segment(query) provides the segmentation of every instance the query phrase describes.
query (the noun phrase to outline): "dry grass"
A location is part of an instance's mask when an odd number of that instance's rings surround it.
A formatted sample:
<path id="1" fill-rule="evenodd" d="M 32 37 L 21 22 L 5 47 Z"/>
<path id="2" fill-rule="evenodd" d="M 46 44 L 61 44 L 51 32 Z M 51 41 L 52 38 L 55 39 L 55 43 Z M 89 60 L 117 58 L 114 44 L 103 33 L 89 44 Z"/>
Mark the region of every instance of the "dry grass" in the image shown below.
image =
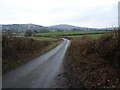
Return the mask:
<path id="1" fill-rule="evenodd" d="M 39 54 L 39 55 L 43 53 L 47 48 L 49 46 L 53 44 L 54 43 L 56 42 L 48 41 L 39 41 L 31 39 L 23 38 L 9 37 L 3 36 L 2 43 L 2 67 L 3 73 L 16 67 L 21 65 L 35 57 Z"/>
<path id="2" fill-rule="evenodd" d="M 115 31 L 114 35 L 113 33 L 109 35 L 103 37 L 99 40 L 90 41 L 85 35 L 82 39 L 77 39 L 73 40 L 71 45 L 68 50 L 67 57 L 67 61 L 68 63 L 71 67 L 73 71 L 77 76 L 79 81 L 83 83 L 84 87 L 90 88 L 95 87 L 105 87 L 110 88 L 115 87 L 120 88 L 120 69 L 119 71 L 120 65 L 120 33 L 119 31 Z"/>

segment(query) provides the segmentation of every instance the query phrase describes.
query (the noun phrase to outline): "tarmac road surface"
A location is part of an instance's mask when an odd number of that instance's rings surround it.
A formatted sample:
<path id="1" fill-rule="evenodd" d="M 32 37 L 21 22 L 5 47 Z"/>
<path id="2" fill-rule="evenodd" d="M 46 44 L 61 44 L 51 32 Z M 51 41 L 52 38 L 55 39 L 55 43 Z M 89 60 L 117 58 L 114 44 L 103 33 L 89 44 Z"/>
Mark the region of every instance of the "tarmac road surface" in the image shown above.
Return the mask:
<path id="1" fill-rule="evenodd" d="M 5 74 L 2 78 L 2 87 L 5 88 L 49 88 L 53 87 L 51 88 L 57 87 L 53 85 L 56 83 L 56 76 L 59 76 L 61 72 L 61 69 L 63 61 L 64 56 L 67 50 L 68 45 L 69 47 L 70 41 L 68 40 L 63 38 L 64 41 L 62 42 L 55 48 L 43 55 L 35 59 L 20 67 L 10 72 Z M 59 88 L 59 85 L 58 86 Z"/>

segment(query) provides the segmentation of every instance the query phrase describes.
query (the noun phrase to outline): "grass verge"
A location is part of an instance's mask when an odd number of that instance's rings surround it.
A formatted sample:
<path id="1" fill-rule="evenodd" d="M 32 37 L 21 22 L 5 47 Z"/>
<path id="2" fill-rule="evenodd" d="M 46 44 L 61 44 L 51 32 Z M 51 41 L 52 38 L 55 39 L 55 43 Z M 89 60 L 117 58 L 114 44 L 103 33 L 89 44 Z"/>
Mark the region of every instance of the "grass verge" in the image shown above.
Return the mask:
<path id="1" fill-rule="evenodd" d="M 55 41 L 42 41 L 25 38 L 23 38 L 9 37 L 3 36 L 2 45 L 2 68 L 3 74 L 18 67 L 39 56 L 50 50 L 56 46 L 61 42 L 57 40 Z"/>

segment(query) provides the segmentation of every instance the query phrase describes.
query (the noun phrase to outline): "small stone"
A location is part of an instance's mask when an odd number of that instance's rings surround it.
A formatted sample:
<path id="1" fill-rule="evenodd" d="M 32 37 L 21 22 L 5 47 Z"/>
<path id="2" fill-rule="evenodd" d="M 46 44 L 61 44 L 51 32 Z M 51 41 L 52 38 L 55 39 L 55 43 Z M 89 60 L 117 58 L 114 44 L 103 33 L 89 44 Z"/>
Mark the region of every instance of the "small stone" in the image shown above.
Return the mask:
<path id="1" fill-rule="evenodd" d="M 100 83 L 97 84 L 100 85 Z"/>
<path id="2" fill-rule="evenodd" d="M 112 87 L 115 88 L 114 84 Z"/>

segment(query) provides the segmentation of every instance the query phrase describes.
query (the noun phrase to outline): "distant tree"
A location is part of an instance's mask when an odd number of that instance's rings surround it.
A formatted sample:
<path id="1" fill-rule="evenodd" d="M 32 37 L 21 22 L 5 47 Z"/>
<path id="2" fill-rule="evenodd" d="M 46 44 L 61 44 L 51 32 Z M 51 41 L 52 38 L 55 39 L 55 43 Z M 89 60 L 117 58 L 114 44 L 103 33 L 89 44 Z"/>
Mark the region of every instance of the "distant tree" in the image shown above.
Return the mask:
<path id="1" fill-rule="evenodd" d="M 30 30 L 26 30 L 25 35 L 26 37 L 31 36 L 33 35 L 33 31 L 29 29 Z"/>
<path id="2" fill-rule="evenodd" d="M 6 33 L 7 36 L 12 36 L 13 34 L 11 30 L 7 30 Z"/>
<path id="3" fill-rule="evenodd" d="M 38 31 L 36 30 L 33 31 L 36 33 L 38 33 Z"/>

